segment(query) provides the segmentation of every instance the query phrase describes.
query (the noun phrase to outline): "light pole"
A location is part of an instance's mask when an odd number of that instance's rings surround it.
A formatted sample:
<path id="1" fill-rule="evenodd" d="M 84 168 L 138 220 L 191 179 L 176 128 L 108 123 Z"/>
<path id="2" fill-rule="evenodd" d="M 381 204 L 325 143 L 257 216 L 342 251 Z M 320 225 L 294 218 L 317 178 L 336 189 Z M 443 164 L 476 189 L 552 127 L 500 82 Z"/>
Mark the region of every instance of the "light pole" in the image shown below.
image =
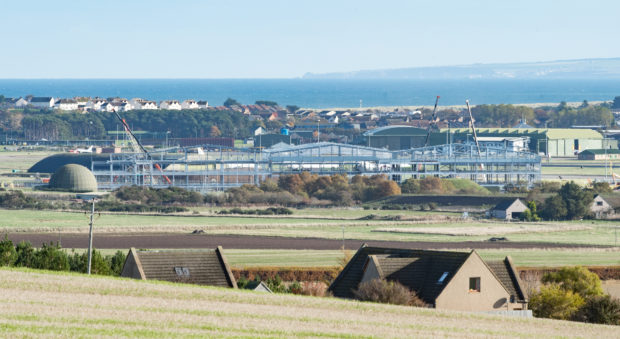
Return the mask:
<path id="1" fill-rule="evenodd" d="M 89 236 L 88 257 L 88 261 L 87 274 L 89 275 L 91 274 L 92 254 L 92 250 L 93 230 L 93 226 L 94 214 L 96 198 L 92 196 L 91 201 L 91 212 L 89 226 Z"/>

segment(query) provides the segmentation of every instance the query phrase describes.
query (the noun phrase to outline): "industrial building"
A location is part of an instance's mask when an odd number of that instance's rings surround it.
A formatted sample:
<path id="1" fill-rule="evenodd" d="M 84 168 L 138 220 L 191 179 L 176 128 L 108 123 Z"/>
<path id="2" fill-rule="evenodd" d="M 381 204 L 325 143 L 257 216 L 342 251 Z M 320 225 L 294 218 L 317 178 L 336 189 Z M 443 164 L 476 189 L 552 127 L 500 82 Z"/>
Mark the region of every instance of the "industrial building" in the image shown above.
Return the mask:
<path id="1" fill-rule="evenodd" d="M 551 157 L 572 157 L 581 151 L 589 149 L 618 149 L 618 141 L 613 139 L 606 139 L 600 132 L 590 129 L 514 128 L 475 128 L 479 142 L 493 144 L 498 148 L 503 142 L 518 149 L 522 143 L 529 141 L 528 147 L 531 152 Z M 427 130 L 408 126 L 387 126 L 364 132 L 364 144 L 371 147 L 383 148 L 391 150 L 403 150 L 424 146 Z M 444 128 L 437 131 L 432 132 L 430 136 L 430 145 L 438 145 L 452 143 L 466 143 L 474 140 L 471 128 Z"/>
<path id="2" fill-rule="evenodd" d="M 202 146 L 199 152 L 191 148 L 172 148 L 158 152 L 109 154 L 106 160 L 93 160 L 91 165 L 100 189 L 111 190 L 126 185 L 134 185 L 158 187 L 176 186 L 197 191 L 223 190 L 245 184 L 257 184 L 266 179 L 305 171 L 321 175 L 344 174 L 350 176 L 384 174 L 398 183 L 410 178 L 422 178 L 428 176 L 469 179 L 485 186 L 503 186 L 507 184 L 532 184 L 540 179 L 541 158 L 537 154 L 510 149 L 482 146 L 478 149 L 475 144 L 448 144 L 393 151 L 385 149 L 356 145 L 321 142 L 301 145 L 283 145 L 266 150 L 254 149 L 226 148 L 222 146 Z"/>
<path id="3" fill-rule="evenodd" d="M 548 157 L 572 157 L 581 151 L 589 149 L 602 149 L 607 148 L 618 149 L 618 144 L 617 140 L 607 139 L 597 131 L 589 129 L 555 129 L 533 128 L 529 129 L 515 128 L 476 128 L 477 137 L 525 137 L 529 138 L 529 148 L 531 152 L 544 155 Z M 460 128 L 456 129 L 442 129 L 434 134 L 430 142 L 441 142 L 447 138 L 451 139 L 454 142 L 467 142 L 467 140 L 472 140 L 472 131 L 468 128 Z"/>

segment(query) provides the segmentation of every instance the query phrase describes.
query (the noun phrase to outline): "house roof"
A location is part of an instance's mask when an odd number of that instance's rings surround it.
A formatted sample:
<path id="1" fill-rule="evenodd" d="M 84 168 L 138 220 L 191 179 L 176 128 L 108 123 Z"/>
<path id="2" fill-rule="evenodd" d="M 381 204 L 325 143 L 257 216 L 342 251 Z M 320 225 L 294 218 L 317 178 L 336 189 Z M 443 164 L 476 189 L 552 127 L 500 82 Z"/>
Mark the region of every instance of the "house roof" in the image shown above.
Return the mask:
<path id="1" fill-rule="evenodd" d="M 130 260 L 130 255 L 134 258 L 142 279 L 146 279 L 161 280 L 175 282 L 186 282 L 196 284 L 237 288 L 236 282 L 222 252 L 222 247 L 214 249 L 188 250 L 141 250 L 131 249 L 122 271 L 125 272 L 125 267 Z"/>
<path id="2" fill-rule="evenodd" d="M 31 98 L 30 102 L 50 102 L 52 99 L 52 97 L 35 97 Z"/>
<path id="3" fill-rule="evenodd" d="M 380 277 L 388 280 L 397 281 L 415 292 L 421 299 L 430 304 L 434 304 L 437 298 L 466 261 L 473 255 L 478 256 L 475 251 L 467 252 L 435 251 L 369 247 L 365 243 L 354 256 L 328 289 L 337 297 L 354 298 L 353 292 L 358 286 L 363 277 L 366 266 L 370 261 L 374 261 L 379 271 Z M 522 302 L 528 299 L 510 258 L 506 257 L 503 261 L 497 261 L 485 262 L 485 264 L 510 295 L 515 296 L 515 302 Z"/>
<path id="4" fill-rule="evenodd" d="M 396 280 L 416 292 L 421 299 L 428 303 L 433 303 L 454 275 L 471 254 L 471 252 L 432 251 L 389 248 L 368 247 L 363 245 L 331 285 L 329 289 L 336 297 L 353 298 L 353 292 L 358 286 L 363 276 L 366 263 L 370 259 L 376 258 L 383 272 L 383 277 L 389 280 Z M 438 281 L 445 272 L 449 272 L 440 285 Z"/>
<path id="5" fill-rule="evenodd" d="M 517 198 L 515 199 L 509 199 L 503 200 L 495 206 L 492 210 L 506 210 L 510 207 L 518 200 L 521 200 Z"/>
<path id="6" fill-rule="evenodd" d="M 362 135 L 367 136 L 415 136 L 426 135 L 427 131 L 423 129 L 405 125 L 389 125 L 391 126 L 386 126 L 367 131 Z"/>
<path id="7" fill-rule="evenodd" d="M 511 296 L 515 296 L 516 302 L 525 302 L 528 298 L 527 294 L 523 287 L 510 257 L 506 257 L 504 260 L 498 261 L 487 261 L 485 262 L 498 279 L 504 286 Z"/>

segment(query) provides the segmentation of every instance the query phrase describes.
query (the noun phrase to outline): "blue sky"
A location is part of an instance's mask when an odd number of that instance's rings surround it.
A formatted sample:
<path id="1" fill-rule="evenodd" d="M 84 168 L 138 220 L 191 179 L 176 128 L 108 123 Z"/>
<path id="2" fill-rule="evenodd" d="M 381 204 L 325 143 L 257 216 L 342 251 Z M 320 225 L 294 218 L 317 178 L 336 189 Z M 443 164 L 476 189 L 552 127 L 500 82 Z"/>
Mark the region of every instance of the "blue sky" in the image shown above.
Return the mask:
<path id="1" fill-rule="evenodd" d="M 318 73 L 390 68 L 571 59 L 620 57 L 620 46 L 618 42 L 620 1 L 476 1 L 375 1 L 299 0 L 281 1 L 111 0 L 38 1 L 21 0 L 4 2 L 0 11 L 0 30 L 3 34 L 3 47 L 0 56 L 0 78 L 278 78 L 299 77 L 308 72 Z"/>

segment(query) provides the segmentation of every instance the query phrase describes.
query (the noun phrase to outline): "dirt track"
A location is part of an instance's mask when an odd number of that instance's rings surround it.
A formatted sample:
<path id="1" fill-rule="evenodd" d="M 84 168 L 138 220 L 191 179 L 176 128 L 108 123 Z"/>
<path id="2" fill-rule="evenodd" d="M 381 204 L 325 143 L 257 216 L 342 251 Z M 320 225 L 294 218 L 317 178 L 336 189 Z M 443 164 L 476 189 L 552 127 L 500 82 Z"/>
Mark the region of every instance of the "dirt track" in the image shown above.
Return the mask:
<path id="1" fill-rule="evenodd" d="M 124 249 L 132 247 L 141 248 L 212 248 L 218 246 L 233 249 L 298 249 L 331 250 L 341 249 L 343 240 L 310 238 L 291 238 L 254 236 L 191 234 L 168 234 L 164 233 L 144 234 L 107 234 L 95 234 L 93 241 L 94 247 L 100 249 Z M 478 249 L 511 248 L 521 249 L 532 248 L 563 248 L 596 247 L 600 246 L 550 243 L 518 242 L 416 242 L 347 240 L 344 243 L 347 249 L 358 249 L 364 242 L 373 246 L 424 249 L 462 249 L 473 248 Z M 12 233 L 7 236 L 15 243 L 23 240 L 31 242 L 35 247 L 39 247 L 42 243 L 59 242 L 63 248 L 88 248 L 88 234 L 23 233 Z"/>

